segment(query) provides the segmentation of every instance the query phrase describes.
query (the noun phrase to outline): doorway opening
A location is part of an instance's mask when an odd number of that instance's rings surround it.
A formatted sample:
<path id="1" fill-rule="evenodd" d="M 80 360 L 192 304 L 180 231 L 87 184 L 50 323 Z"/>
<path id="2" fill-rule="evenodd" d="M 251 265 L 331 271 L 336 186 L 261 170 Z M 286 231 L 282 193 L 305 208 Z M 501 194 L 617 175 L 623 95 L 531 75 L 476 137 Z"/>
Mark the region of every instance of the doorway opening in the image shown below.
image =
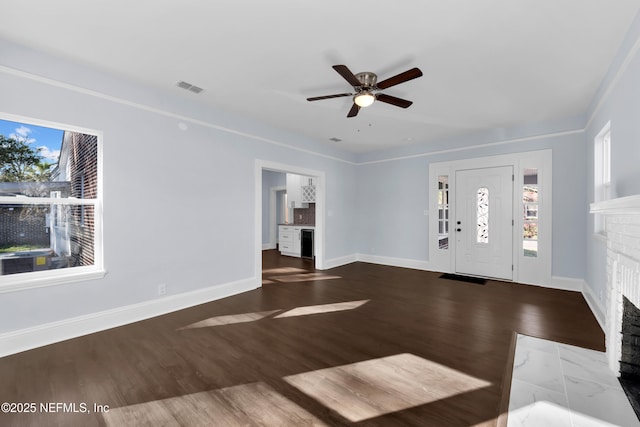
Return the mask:
<path id="1" fill-rule="evenodd" d="M 262 283 L 259 279 L 262 275 L 262 250 L 268 246 L 263 243 L 263 237 L 265 233 L 265 222 L 269 228 L 270 242 L 269 248 L 275 248 L 277 237 L 276 221 L 264 221 L 266 214 L 273 218 L 288 218 L 292 225 L 296 227 L 294 215 L 299 215 L 304 221 L 303 212 L 291 204 L 292 197 L 289 193 L 286 197 L 281 191 L 286 190 L 280 186 L 270 189 L 270 197 L 266 198 L 270 200 L 268 205 L 264 202 L 263 171 L 276 172 L 284 174 L 291 174 L 313 178 L 314 196 L 315 201 L 314 210 L 314 267 L 318 270 L 325 269 L 325 235 L 326 213 L 325 202 L 326 198 L 325 189 L 325 172 L 291 165 L 256 159 L 255 166 L 255 260 L 254 272 L 257 282 Z M 307 183 L 300 183 L 301 193 L 307 185 L 301 185 Z M 283 201 L 287 201 L 282 207 Z"/>

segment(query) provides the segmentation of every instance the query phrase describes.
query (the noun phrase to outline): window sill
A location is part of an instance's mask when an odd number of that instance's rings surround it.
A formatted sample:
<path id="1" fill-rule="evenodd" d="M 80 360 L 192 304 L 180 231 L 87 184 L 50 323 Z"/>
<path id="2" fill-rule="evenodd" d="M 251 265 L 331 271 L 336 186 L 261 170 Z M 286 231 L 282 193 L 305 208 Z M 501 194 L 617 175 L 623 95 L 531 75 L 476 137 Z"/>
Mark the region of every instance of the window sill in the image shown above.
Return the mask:
<path id="1" fill-rule="evenodd" d="M 62 270 L 44 271 L 40 272 L 20 273 L 12 275 L 0 276 L 0 293 L 13 292 L 42 287 L 46 287 L 104 278 L 106 274 L 105 270 L 94 267 L 76 267 L 73 272 Z"/>

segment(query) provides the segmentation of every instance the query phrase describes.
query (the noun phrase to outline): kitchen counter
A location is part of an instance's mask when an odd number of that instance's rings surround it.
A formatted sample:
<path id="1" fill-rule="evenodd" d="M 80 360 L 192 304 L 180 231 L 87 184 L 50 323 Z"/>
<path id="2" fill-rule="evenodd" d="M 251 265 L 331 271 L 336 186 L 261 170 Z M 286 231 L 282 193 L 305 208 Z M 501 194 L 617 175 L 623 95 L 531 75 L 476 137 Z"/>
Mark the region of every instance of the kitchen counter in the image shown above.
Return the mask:
<path id="1" fill-rule="evenodd" d="M 282 255 L 292 256 L 297 257 L 312 258 L 315 251 L 314 247 L 315 245 L 314 241 L 315 225 L 307 224 L 279 224 L 278 229 L 278 248 Z"/>

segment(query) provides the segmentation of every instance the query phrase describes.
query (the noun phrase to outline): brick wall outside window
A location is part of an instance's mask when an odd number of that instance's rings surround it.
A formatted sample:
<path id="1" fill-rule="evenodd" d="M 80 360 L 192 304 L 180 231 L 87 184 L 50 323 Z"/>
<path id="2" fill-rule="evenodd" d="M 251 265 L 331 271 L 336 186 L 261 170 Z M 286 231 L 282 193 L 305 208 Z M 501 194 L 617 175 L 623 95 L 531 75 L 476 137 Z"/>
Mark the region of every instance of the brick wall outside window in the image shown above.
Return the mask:
<path id="1" fill-rule="evenodd" d="M 27 245 L 39 247 L 48 247 L 50 237 L 46 226 L 45 215 L 49 212 L 47 208 L 21 207 L 4 206 L 0 208 L 0 246 L 20 246 Z"/>
<path id="2" fill-rule="evenodd" d="M 97 136 L 73 132 L 66 132 L 64 141 L 70 145 L 62 152 L 67 154 L 68 169 L 70 173 L 68 179 L 71 184 L 71 196 L 84 199 L 97 197 Z M 70 211 L 71 243 L 71 250 L 74 266 L 94 265 L 94 246 L 95 218 L 93 206 L 73 206 Z"/>

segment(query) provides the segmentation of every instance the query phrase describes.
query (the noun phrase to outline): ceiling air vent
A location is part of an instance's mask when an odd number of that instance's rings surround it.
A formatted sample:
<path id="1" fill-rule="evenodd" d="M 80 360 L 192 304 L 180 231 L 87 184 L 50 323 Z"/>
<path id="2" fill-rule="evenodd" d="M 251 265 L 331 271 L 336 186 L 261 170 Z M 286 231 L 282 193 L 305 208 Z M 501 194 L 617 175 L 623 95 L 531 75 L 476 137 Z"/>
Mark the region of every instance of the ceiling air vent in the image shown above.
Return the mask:
<path id="1" fill-rule="evenodd" d="M 192 92 L 197 94 L 203 91 L 203 89 L 197 86 L 196 86 L 184 81 L 177 82 L 177 86 L 181 88 Z"/>

